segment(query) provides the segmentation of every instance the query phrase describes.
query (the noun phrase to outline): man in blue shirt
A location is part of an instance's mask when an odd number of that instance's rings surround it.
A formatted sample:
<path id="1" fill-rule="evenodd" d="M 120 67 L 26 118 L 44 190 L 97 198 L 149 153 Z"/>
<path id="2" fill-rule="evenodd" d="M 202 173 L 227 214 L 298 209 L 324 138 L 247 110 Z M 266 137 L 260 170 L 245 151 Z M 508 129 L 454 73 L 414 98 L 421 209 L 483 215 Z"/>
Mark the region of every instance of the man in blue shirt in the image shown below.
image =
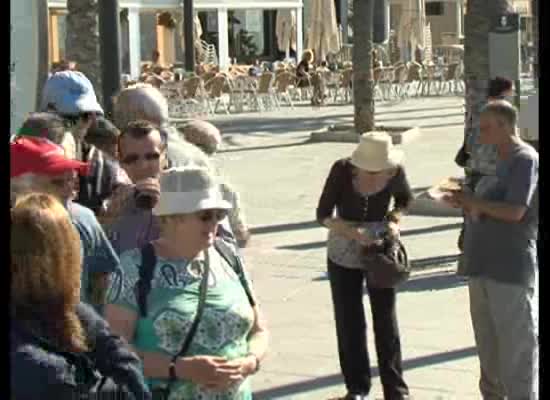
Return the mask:
<path id="1" fill-rule="evenodd" d="M 66 207 L 80 235 L 82 245 L 83 261 L 81 288 L 81 296 L 82 300 L 94 306 L 99 312 L 104 303 L 110 275 L 120 263 L 118 258 L 92 211 L 85 207 L 73 202 L 78 190 L 78 173 L 86 174 L 88 170 L 88 164 L 66 158 L 61 147 L 44 138 L 28 137 L 23 136 L 10 143 L 10 197 L 14 202 L 20 194 L 32 192 L 45 192 L 56 196 Z"/>
<path id="2" fill-rule="evenodd" d="M 539 159 L 537 151 L 520 139 L 516 132 L 517 112 L 511 104 L 503 100 L 497 100 L 488 104 L 481 113 L 479 143 L 496 146 L 496 175 L 481 177 L 475 188 L 474 193 L 456 192 L 449 195 L 448 200 L 456 206 L 463 208 L 465 213 L 464 256 L 464 271 L 468 278 L 471 316 L 481 368 L 480 389 L 484 399 L 538 400 L 538 306 L 537 302 L 538 280 L 537 240 L 538 236 L 538 177 Z"/>

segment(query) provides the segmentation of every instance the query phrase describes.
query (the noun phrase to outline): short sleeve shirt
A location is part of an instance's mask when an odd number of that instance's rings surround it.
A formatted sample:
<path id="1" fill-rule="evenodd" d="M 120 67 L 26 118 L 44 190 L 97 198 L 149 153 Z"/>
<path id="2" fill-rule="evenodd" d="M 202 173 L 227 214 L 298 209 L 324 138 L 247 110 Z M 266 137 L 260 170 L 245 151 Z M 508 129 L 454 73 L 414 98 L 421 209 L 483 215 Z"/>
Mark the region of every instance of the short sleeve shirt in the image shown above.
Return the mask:
<path id="1" fill-rule="evenodd" d="M 126 251 L 136 248 L 140 248 L 149 242 L 158 238 L 159 234 L 159 227 L 158 218 L 154 216 L 151 210 L 146 210 L 138 208 L 132 199 L 122 211 L 120 215 L 111 223 L 106 226 L 106 232 L 117 254 L 120 255 Z"/>
<path id="2" fill-rule="evenodd" d="M 69 202 L 67 207 L 72 220 L 80 235 L 83 260 L 82 276 L 81 283 L 81 300 L 87 303 L 89 302 L 89 293 L 88 289 L 90 273 L 111 273 L 115 271 L 119 264 L 119 259 L 112 247 L 97 219 L 91 210 L 75 202 Z"/>
<path id="3" fill-rule="evenodd" d="M 157 352 L 170 356 L 179 352 L 196 313 L 204 268 L 184 260 L 172 260 L 158 257 L 151 284 L 152 288 L 147 298 L 147 317 L 137 320 L 133 343 L 140 351 Z M 200 355 L 222 356 L 231 359 L 245 356 L 248 352 L 248 343 L 247 338 L 254 321 L 254 313 L 243 285 L 250 285 L 250 281 L 243 270 L 243 276 L 238 276 L 234 269 L 211 246 L 209 250 L 210 268 L 207 294 L 204 311 L 195 336 L 192 341 L 187 356 Z M 120 267 L 115 274 L 108 296 L 108 302 L 139 313 L 134 287 L 139 277 L 138 268 L 141 264 L 141 250 L 135 249 L 122 254 Z M 248 379 L 240 384 L 236 385 L 221 393 L 214 393 L 196 385 L 189 381 L 179 381 L 173 386 L 170 400 L 182 399 L 227 400 L 232 399 L 246 400 L 253 399 Z M 165 381 L 149 379 L 149 384 L 153 387 L 162 385 Z M 204 262 L 199 255 L 198 260 Z"/>
<path id="4" fill-rule="evenodd" d="M 514 223 L 499 220 L 483 215 L 478 218 L 466 217 L 464 244 L 465 266 L 469 276 L 482 276 L 506 283 L 532 287 L 538 267 L 537 252 L 538 224 L 538 153 L 526 144 L 522 143 L 515 146 L 509 158 L 497 161 L 495 177 L 483 177 L 476 187 L 475 192 L 477 196 L 485 200 L 527 207 L 527 211 L 521 221 Z"/>

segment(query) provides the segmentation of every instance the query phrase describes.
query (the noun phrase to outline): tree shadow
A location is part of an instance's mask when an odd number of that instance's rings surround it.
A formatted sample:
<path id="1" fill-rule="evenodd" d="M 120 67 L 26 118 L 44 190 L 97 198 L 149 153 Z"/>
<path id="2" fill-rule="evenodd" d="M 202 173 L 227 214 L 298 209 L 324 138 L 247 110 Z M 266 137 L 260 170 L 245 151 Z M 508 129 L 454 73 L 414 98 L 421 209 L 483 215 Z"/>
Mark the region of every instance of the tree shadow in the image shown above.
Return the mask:
<path id="1" fill-rule="evenodd" d="M 343 378 L 341 374 L 334 374 L 293 383 L 259 391 L 254 393 L 254 399 L 273 399 L 302 394 L 332 386 L 340 385 L 344 384 Z M 443 363 L 476 356 L 477 352 L 475 347 L 464 348 L 417 357 L 409 359 L 403 361 L 403 368 L 405 371 Z M 371 377 L 379 377 L 379 372 L 377 366 L 371 369 Z"/>
<path id="2" fill-rule="evenodd" d="M 414 117 L 405 116 L 400 119 L 407 121 L 418 120 L 424 120 L 437 118 L 441 118 L 441 117 L 438 113 L 437 115 L 433 114 L 435 115 L 414 116 Z M 447 114 L 446 113 L 445 118 L 456 117 L 464 117 L 464 113 L 450 113 L 452 114 Z M 378 122 L 391 122 L 396 120 L 394 116 L 394 118 L 384 119 L 380 119 L 376 118 L 377 123 Z M 420 124 L 419 126 L 421 127 L 428 126 Z"/>
<path id="3" fill-rule="evenodd" d="M 460 228 L 463 224 L 459 223 L 453 223 L 451 224 L 438 225 L 424 228 L 418 228 L 400 231 L 402 237 L 410 236 L 433 233 L 456 229 Z M 421 259 L 413 260 L 411 262 L 415 268 L 425 268 L 433 265 L 453 262 L 457 260 L 458 255 L 450 255 L 448 256 L 439 256 Z M 285 250 L 293 250 L 300 251 L 318 249 L 326 246 L 326 240 L 320 241 L 279 246 L 275 247 L 276 249 Z"/>
<path id="4" fill-rule="evenodd" d="M 409 280 L 401 285 L 397 288 L 399 292 L 415 292 L 429 290 L 440 290 L 453 288 L 465 285 L 467 281 L 465 277 L 457 275 L 455 271 L 434 272 L 432 273 L 427 272 L 420 275 L 413 275 L 418 271 L 429 267 L 440 266 L 447 263 L 449 266 L 457 260 L 459 256 L 438 256 L 414 260 L 411 261 L 411 269 L 413 274 Z M 318 282 L 325 281 L 329 279 L 327 271 L 320 276 L 313 278 L 311 282 Z M 367 293 L 366 287 L 364 292 Z"/>
<path id="5" fill-rule="evenodd" d="M 282 232 L 297 230 L 316 228 L 321 227 L 317 221 L 308 221 L 310 222 L 289 223 L 285 224 L 273 225 L 260 226 L 251 228 L 250 231 L 253 234 L 264 234 Z"/>
<path id="6" fill-rule="evenodd" d="M 448 272 L 446 273 L 436 273 L 413 277 L 399 287 L 397 292 L 412 292 L 433 291 L 457 288 L 467 284 L 467 280 L 463 277 L 458 275 L 454 272 Z"/>
<path id="7" fill-rule="evenodd" d="M 310 141 L 309 138 L 304 141 L 289 143 L 271 145 L 259 146 L 241 147 L 222 150 L 219 151 L 218 154 L 228 153 L 243 152 L 249 151 L 262 150 L 293 147 L 299 146 L 310 145 L 316 144 Z"/>

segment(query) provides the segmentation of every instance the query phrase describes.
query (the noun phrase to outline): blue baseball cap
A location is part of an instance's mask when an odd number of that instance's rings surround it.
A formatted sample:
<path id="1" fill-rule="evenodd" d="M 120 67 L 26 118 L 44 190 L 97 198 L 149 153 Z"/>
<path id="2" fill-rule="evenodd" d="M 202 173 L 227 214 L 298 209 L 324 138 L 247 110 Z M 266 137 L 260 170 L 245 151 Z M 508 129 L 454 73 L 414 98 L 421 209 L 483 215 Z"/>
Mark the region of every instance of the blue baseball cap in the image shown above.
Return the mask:
<path id="1" fill-rule="evenodd" d="M 41 106 L 41 111 L 51 111 L 52 107 L 58 113 L 64 115 L 76 116 L 84 113 L 95 113 L 103 115 L 104 113 L 102 108 L 98 102 L 93 86 L 87 77 L 79 71 L 62 71 L 54 73 L 50 76 L 45 85 L 43 90 Z"/>

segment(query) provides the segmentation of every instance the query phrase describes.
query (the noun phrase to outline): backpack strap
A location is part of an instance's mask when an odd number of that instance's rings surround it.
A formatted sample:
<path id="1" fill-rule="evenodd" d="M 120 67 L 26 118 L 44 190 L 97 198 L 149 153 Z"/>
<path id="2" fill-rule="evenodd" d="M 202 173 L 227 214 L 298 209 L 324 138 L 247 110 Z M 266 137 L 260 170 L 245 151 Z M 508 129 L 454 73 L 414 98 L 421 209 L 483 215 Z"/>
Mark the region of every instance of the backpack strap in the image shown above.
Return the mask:
<path id="1" fill-rule="evenodd" d="M 154 271 L 157 259 L 155 253 L 154 245 L 150 242 L 141 248 L 141 257 L 142 259 L 141 264 L 138 268 L 139 272 L 139 278 L 136 284 L 135 289 L 136 298 L 139 309 L 140 317 L 145 318 L 147 315 L 147 298 L 151 289 L 151 285 Z"/>
<path id="2" fill-rule="evenodd" d="M 233 269 L 237 275 L 245 291 L 251 306 L 253 307 L 257 304 L 255 300 L 248 283 L 245 279 L 244 270 L 241 263 L 240 258 L 232 248 L 220 238 L 217 238 L 214 243 L 214 247 L 215 247 L 217 251 L 222 257 Z"/>

